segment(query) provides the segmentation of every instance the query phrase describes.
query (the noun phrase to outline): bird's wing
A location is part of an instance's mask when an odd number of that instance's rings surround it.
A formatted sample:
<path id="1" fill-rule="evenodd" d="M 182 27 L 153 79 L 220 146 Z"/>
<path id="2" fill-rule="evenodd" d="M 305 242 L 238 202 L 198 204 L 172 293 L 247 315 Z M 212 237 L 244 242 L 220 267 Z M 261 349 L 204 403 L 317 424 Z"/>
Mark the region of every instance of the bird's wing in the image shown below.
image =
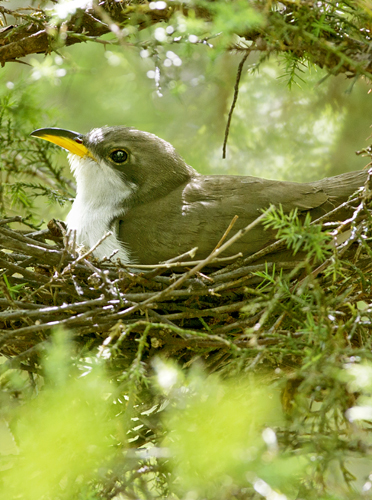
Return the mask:
<path id="1" fill-rule="evenodd" d="M 215 247 L 235 215 L 239 217 L 229 236 L 253 221 L 271 204 L 283 207 L 285 213 L 297 208 L 300 213 L 310 211 L 314 219 L 346 200 L 365 180 L 368 172 L 355 172 L 312 183 L 297 183 L 267 180 L 253 177 L 229 176 L 210 176 L 196 175 L 188 182 L 160 198 L 133 207 L 119 220 L 119 237 L 126 245 L 133 259 L 141 263 L 157 263 L 183 253 L 197 245 L 198 249 L 197 258 L 206 257 Z M 275 234 L 271 231 L 266 231 L 261 224 L 248 233 L 228 250 L 225 255 L 231 255 L 238 252 L 248 255 L 258 251 L 267 244 L 275 240 Z"/>

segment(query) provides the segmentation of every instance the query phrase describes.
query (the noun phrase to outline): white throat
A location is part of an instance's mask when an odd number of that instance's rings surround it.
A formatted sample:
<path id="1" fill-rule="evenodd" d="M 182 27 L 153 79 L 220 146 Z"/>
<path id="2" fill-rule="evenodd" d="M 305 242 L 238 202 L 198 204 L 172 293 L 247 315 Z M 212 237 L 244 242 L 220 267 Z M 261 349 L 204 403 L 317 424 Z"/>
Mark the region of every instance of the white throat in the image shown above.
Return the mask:
<path id="1" fill-rule="evenodd" d="M 134 185 L 127 185 L 122 179 L 118 173 L 103 162 L 99 164 L 91 158 L 78 156 L 70 153 L 68 157 L 72 172 L 76 178 L 77 188 L 76 198 L 68 215 L 66 221 L 68 229 L 76 231 L 76 237 L 77 243 L 89 248 L 93 247 L 107 232 L 114 229 L 110 225 L 113 219 L 124 214 L 122 202 L 134 192 Z M 118 241 L 116 234 L 112 234 L 103 241 L 94 252 L 94 256 L 100 259 L 111 254 L 115 250 L 119 250 L 115 257 L 119 259 L 126 264 L 130 262 L 129 252 L 125 248 L 123 244 Z"/>

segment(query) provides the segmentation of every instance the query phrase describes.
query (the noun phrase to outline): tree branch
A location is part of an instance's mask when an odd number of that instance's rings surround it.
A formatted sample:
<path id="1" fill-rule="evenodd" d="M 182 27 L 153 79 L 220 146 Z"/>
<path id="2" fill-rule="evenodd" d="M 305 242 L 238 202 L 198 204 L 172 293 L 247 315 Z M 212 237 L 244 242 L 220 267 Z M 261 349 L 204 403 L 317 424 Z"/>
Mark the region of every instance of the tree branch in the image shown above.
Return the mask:
<path id="1" fill-rule="evenodd" d="M 253 42 L 256 50 L 266 54 L 286 54 L 298 60 L 305 60 L 328 70 L 332 74 L 345 73 L 350 76 L 364 75 L 370 79 L 372 75 L 372 54 L 370 50 L 370 42 L 367 13 L 360 7 L 351 7 L 346 3 L 328 1 L 326 11 L 322 3 L 283 1 L 281 10 L 272 10 L 272 2 L 266 0 L 256 0 L 241 8 L 241 16 L 249 17 L 252 9 L 261 16 L 261 23 L 257 22 L 252 26 L 248 21 L 246 29 L 239 27 L 236 34 L 243 38 L 242 43 L 238 43 L 226 48 L 245 52 L 251 49 L 247 42 Z M 0 62 L 3 66 L 8 61 L 16 61 L 28 55 L 41 53 L 48 54 L 62 47 L 88 41 L 100 41 L 101 36 L 111 32 L 115 34 L 120 44 L 126 37 L 122 30 L 127 26 L 134 26 L 138 31 L 160 22 L 170 22 L 176 12 L 188 17 L 189 9 L 183 4 L 175 1 L 163 9 L 151 8 L 151 4 L 138 3 L 132 0 L 125 3 L 107 0 L 85 11 L 80 9 L 68 20 L 56 25 L 48 10 L 35 9 L 38 15 L 20 14 L 20 8 L 16 11 L 0 7 L 0 11 L 7 22 L 6 15 L 12 15 L 20 24 L 10 24 L 0 29 Z M 206 34 L 218 15 L 217 2 L 209 2 L 199 6 L 193 6 L 190 10 L 193 16 L 205 21 Z"/>

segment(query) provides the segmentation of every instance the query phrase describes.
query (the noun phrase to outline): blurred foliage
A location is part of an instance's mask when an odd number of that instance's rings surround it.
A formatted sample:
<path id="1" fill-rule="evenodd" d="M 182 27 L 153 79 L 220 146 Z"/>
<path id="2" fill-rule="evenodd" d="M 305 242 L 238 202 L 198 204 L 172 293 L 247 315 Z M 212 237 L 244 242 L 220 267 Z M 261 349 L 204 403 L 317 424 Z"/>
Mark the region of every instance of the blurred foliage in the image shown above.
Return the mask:
<path id="1" fill-rule="evenodd" d="M 275 476 L 275 486 L 287 491 L 285 484 L 289 474 L 294 483 L 288 491 L 295 492 L 302 464 L 296 459 L 291 461 L 284 454 L 277 461 L 279 449 L 275 433 L 269 425 L 277 427 L 283 420 L 277 390 L 259 387 L 259 381 L 253 379 L 249 380 L 231 381 L 222 383 L 216 377 L 210 378 L 205 386 L 204 377 L 195 373 L 189 380 L 190 384 L 186 393 L 177 397 L 174 408 L 166 413 L 166 424 L 167 434 L 164 443 L 176 459 L 173 475 L 180 498 L 188 490 L 193 490 L 201 496 L 213 497 L 218 490 L 222 498 L 229 495 L 235 487 L 243 488 L 251 485 L 252 480 L 257 481 L 258 477 L 269 481 Z M 163 370 L 170 369 L 164 364 Z"/>
<path id="2" fill-rule="evenodd" d="M 49 121 L 51 113 L 41 109 L 34 95 L 32 85 L 21 81 L 16 84 L 5 84 L 0 89 L 0 141 L 1 145 L 0 158 L 0 214 L 22 213 L 31 218 L 28 222 L 40 224 L 40 212 L 36 218 L 38 204 L 34 200 L 41 196 L 44 202 L 51 204 L 57 202 L 62 206 L 71 196 L 71 191 L 65 178 L 62 173 L 62 167 L 56 166 L 51 153 L 58 148 L 43 144 L 31 143 L 28 138 L 30 131 L 35 128 L 41 116 Z"/>
<path id="3" fill-rule="evenodd" d="M 11 398 L 2 402 L 2 417 L 6 416 L 10 426 L 9 431 L 14 436 L 14 450 L 16 454 L 3 470 L 0 493 L 3 498 L 25 498 L 29 499 L 56 498 L 61 494 L 63 498 L 73 498 L 82 489 L 81 482 L 87 483 L 93 478 L 97 477 L 96 469 L 110 460 L 110 449 L 115 441 L 109 436 L 116 430 L 113 422 L 114 410 L 109 400 L 111 388 L 108 380 L 97 365 L 89 376 L 73 364 L 65 333 L 61 332 L 55 336 L 55 345 L 51 347 L 44 364 L 44 383 L 42 393 L 35 399 L 28 399 L 20 406 Z M 15 378 L 8 380 L 8 391 L 14 390 L 20 382 Z"/>
<path id="4" fill-rule="evenodd" d="M 66 332 L 58 331 L 52 338 L 38 372 L 29 377 L 14 370 L 2 375 L 0 382 L 0 491 L 2 498 L 88 499 L 171 498 L 175 499 L 262 498 L 282 500 L 294 498 L 348 499 L 369 498 L 371 486 L 370 434 L 372 371 L 371 357 L 361 353 L 348 357 L 346 348 L 331 338 L 311 336 L 315 345 L 304 349 L 303 363 L 296 377 L 289 376 L 286 383 L 281 370 L 259 377 L 248 373 L 225 379 L 215 375 L 207 377 L 201 364 L 186 373 L 173 363 L 155 358 L 144 385 L 110 370 L 111 362 L 103 364 L 104 356 L 92 356 L 70 341 Z M 132 367 L 132 375 L 142 369 L 137 362 Z"/>
<path id="5" fill-rule="evenodd" d="M 275 470 L 277 487 L 288 478 L 288 459 L 280 454 L 274 431 L 268 427 L 268 422 L 277 425 L 282 420 L 277 391 L 260 388 L 254 378 L 233 386 L 216 378 L 209 380 L 198 370 L 185 378 L 180 370 L 174 366 L 156 361 L 152 389 L 158 400 L 166 398 L 168 406 L 160 410 L 158 405 L 133 417 L 137 404 L 120 396 L 129 386 L 121 381 L 116 383 L 103 371 L 102 360 L 91 358 L 79 358 L 65 331 L 56 332 L 42 363 L 42 372 L 32 379 L 32 388 L 25 378 L 13 371 L 1 378 L 0 432 L 5 436 L 0 446 L 1 494 L 3 498 L 111 498 L 121 492 L 124 496 L 116 498 L 132 498 L 135 494 L 142 498 L 159 498 L 168 493 L 174 498 L 186 497 L 194 488 L 211 498 L 222 488 L 227 491 L 235 485 L 251 487 L 252 481 L 265 483 L 255 475 L 269 480 Z M 151 440 L 141 449 L 135 449 L 136 442 L 125 435 L 136 435 L 152 419 Z M 298 477 L 302 469 L 293 463 L 289 477 Z M 35 398 L 31 396 L 39 388 L 42 392 Z M 153 434 L 157 428 L 157 439 Z M 247 478 L 247 465 L 250 471 Z M 211 411 L 214 415 L 210 422 Z"/>
<path id="6" fill-rule="evenodd" d="M 139 338 L 137 355 L 129 370 L 120 369 L 120 341 L 103 344 L 98 353 L 62 340 L 66 334 L 59 332 L 37 371 L 8 371 L 0 377 L 0 494 L 1 498 L 106 499 L 260 499 L 356 499 L 372 497 L 371 451 L 372 387 L 371 303 L 367 298 L 372 287 L 370 272 L 351 275 L 354 264 L 333 259 L 328 269 L 327 287 L 313 278 L 294 291 L 284 275 L 268 271 L 260 274 L 266 281 L 254 291 L 245 311 L 265 311 L 259 323 L 246 330 L 247 347 L 235 350 L 220 376 L 207 376 L 202 366 L 187 370 L 168 360 L 155 359 L 150 367 L 141 357 L 150 340 L 144 335 Z M 49 143 L 27 138 L 34 128 L 56 126 L 85 132 L 96 126 L 122 124 L 148 130 L 172 142 L 189 163 L 202 173 L 246 174 L 305 181 L 362 167 L 369 161 L 353 153 L 367 145 L 372 107 L 368 73 L 371 15 L 371 2 L 239 2 L 185 2 L 161 23 L 151 21 L 138 28 L 136 20 L 114 23 L 101 38 L 71 32 L 79 44 L 63 47 L 63 27 L 83 2 L 40 2 L 40 7 L 54 8 L 46 14 L 58 27 L 50 34 L 55 42 L 48 55 L 32 54 L 25 60 L 30 66 L 8 62 L 0 75 L 0 207 L 3 215 L 25 214 L 31 227 L 39 227 L 42 218 L 66 215 L 74 189 L 63 152 Z M 278 213 L 267 222 L 280 229 L 290 246 L 307 245 L 308 254 L 322 256 L 324 235 L 293 217 Z M 253 40 L 262 45 L 250 53 L 243 75 L 229 137 L 227 161 L 221 159 L 222 143 L 238 65 Z M 42 13 L 24 11 L 4 15 L 4 28 L 12 22 L 21 26 L 11 33 L 15 38 L 25 22 L 28 27 L 43 22 Z M 138 15 L 147 8 L 161 16 L 163 2 L 130 2 Z M 294 336 L 276 334 L 279 321 L 283 329 L 290 323 Z M 8 286 L 12 298 L 17 298 L 24 285 Z M 6 2 L 7 9 L 24 6 L 24 2 Z M 260 329 L 268 345 L 258 343 Z M 115 2 L 115 7 L 127 7 L 128 2 Z M 277 311 L 276 324 L 270 313 Z"/>

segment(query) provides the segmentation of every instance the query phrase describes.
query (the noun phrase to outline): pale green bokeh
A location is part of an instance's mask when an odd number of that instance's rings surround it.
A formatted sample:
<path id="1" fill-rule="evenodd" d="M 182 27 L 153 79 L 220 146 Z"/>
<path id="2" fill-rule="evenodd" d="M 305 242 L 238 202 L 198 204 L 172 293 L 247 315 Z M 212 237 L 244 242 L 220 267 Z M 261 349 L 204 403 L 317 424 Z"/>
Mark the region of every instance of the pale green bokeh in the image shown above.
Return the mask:
<path id="1" fill-rule="evenodd" d="M 98 364 L 90 373 L 83 374 L 73 367 L 69 343 L 65 342 L 66 332 L 59 332 L 55 337 L 54 345 L 45 359 L 45 385 L 35 399 L 30 399 L 7 415 L 9 428 L 16 444 L 13 453 L 12 459 L 7 461 L 7 469 L 2 474 L 2 482 L 0 486 L 0 497 L 5 499 L 22 498 L 29 500 L 39 500 L 43 498 L 75 498 L 75 493 L 81 489 L 82 485 L 99 478 L 99 468 L 109 463 L 113 441 L 112 434 L 116 432 L 118 423 L 114 424 L 113 415 L 113 408 L 110 398 L 112 387 Z M 0 456 L 6 452 L 1 445 Z"/>
<path id="2" fill-rule="evenodd" d="M 165 418 L 167 434 L 163 445 L 169 449 L 173 460 L 170 464 L 174 477 L 174 487 L 180 497 L 189 494 L 196 498 L 224 498 L 224 492 L 234 491 L 234 486 L 265 490 L 268 496 L 294 492 L 304 467 L 304 458 L 294 456 L 290 457 L 280 454 L 274 429 L 284 423 L 278 392 L 257 379 L 221 381 L 218 377 L 205 378 L 194 374 L 189 378 L 188 383 L 173 390 L 173 404 L 168 407 Z"/>

